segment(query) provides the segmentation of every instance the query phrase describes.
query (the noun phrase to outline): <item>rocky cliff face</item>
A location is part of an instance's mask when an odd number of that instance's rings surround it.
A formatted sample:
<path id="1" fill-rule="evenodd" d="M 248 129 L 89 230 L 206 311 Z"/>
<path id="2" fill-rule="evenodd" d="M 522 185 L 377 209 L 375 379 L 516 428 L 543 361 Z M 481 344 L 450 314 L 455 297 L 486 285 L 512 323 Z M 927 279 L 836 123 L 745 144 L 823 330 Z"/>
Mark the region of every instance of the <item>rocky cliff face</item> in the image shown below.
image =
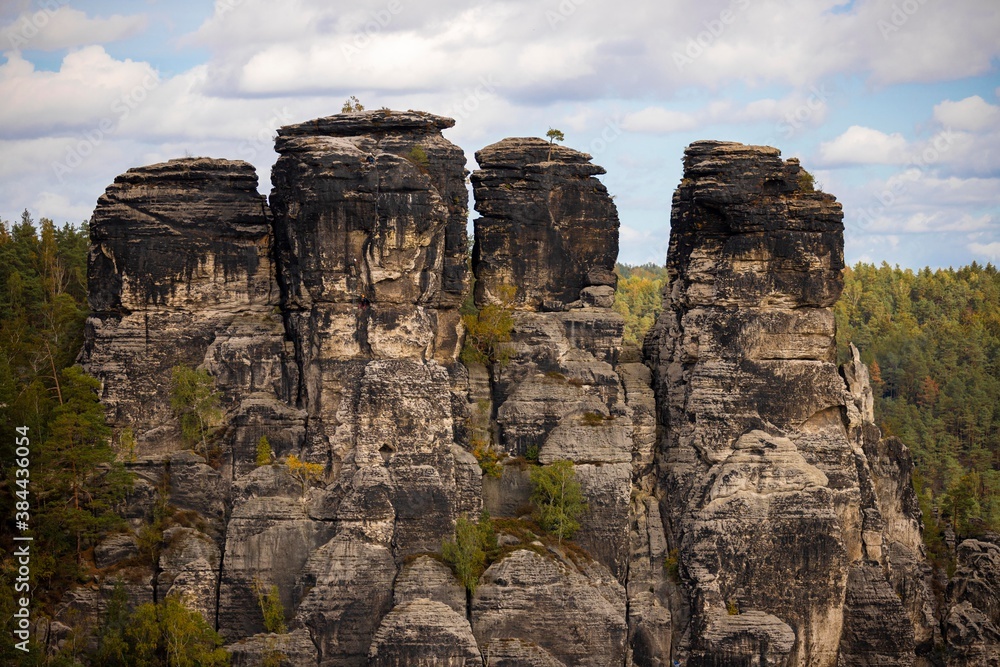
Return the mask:
<path id="1" fill-rule="evenodd" d="M 116 435 L 140 480 L 126 510 L 136 533 L 111 536 L 95 550 L 103 589 L 75 591 L 65 607 L 98 613 L 115 577 L 124 574 L 133 602 L 180 594 L 225 636 L 236 665 L 260 665 L 280 652 L 291 665 L 612 665 L 663 666 L 680 657 L 689 665 L 911 665 L 947 639 L 959 665 L 986 664 L 995 657 L 998 633 L 995 544 L 966 541 L 948 600 L 945 634 L 935 618 L 906 448 L 874 428 L 870 387 L 859 357 L 837 371 L 832 311 L 843 269 L 841 212 L 833 197 L 800 189 L 798 164 L 767 148 L 698 141 L 685 153 L 685 177 L 675 196 L 664 311 L 647 343 L 645 364 L 620 361 L 623 322 L 612 310 L 619 217 L 589 155 L 534 139 L 507 139 L 476 153 L 475 303 L 510 308 L 513 326 L 503 359 L 484 365 L 458 362 L 464 334 L 459 308 L 469 291 L 465 154 L 441 135 L 454 121 L 429 114 L 381 110 L 319 119 L 280 129 L 269 203 L 257 193 L 253 168 L 245 163 L 197 158 L 130 170 L 107 189 L 92 218 L 91 315 L 82 362 L 103 384 L 103 400 Z M 529 519 L 530 469 L 559 460 L 572 460 L 588 507 L 570 544 L 537 535 Z M 209 372 L 224 410 L 210 451 L 190 451 L 170 404 L 170 377 L 177 363 Z M 500 551 L 470 594 L 439 557 L 460 516 L 476 519 L 484 508 L 498 521 Z M 289 632 L 268 635 L 255 589 L 277 585 Z M 487 447 L 500 455 L 499 476 L 485 475 L 473 453 Z M 257 465 L 261 437 L 272 445 L 274 464 Z"/>
<path id="2" fill-rule="evenodd" d="M 797 160 L 782 161 L 776 149 L 715 142 L 696 142 L 685 151 L 685 176 L 674 197 L 664 310 L 645 347 L 654 372 L 662 436 L 658 453 L 659 493 L 671 548 L 678 549 L 680 600 L 674 615 L 689 618 L 680 631 L 680 649 L 692 664 L 832 665 L 837 664 L 913 664 L 915 651 L 914 626 L 924 629 L 922 586 L 911 593 L 909 616 L 885 572 L 895 563 L 919 555 L 919 512 L 912 501 L 907 467 L 891 471 L 893 481 L 878 489 L 869 456 L 880 454 L 863 382 L 854 379 L 861 410 L 835 365 L 833 304 L 840 295 L 843 263 L 841 208 L 830 195 L 802 190 Z"/>
<path id="3" fill-rule="evenodd" d="M 476 276 L 476 303 L 482 306 L 505 299 L 514 310 L 508 363 L 471 371 L 483 379 L 472 391 L 476 409 L 491 417 L 491 444 L 513 459 L 498 479 L 484 478 L 484 501 L 492 515 L 518 517 L 530 499 L 525 455 L 543 465 L 558 460 L 571 460 L 589 506 L 574 540 L 599 562 L 575 571 L 536 557 L 511 558 L 490 568 L 472 606 L 484 616 L 473 624 L 477 636 L 492 635 L 488 645 L 504 642 L 502 664 L 526 664 L 540 658 L 521 653 L 524 645 L 538 646 L 559 664 L 620 665 L 631 653 L 636 634 L 646 633 L 661 652 L 669 614 L 655 593 L 662 576 L 663 538 L 659 521 L 647 522 L 655 421 L 648 370 L 638 364 L 618 364 L 624 321 L 612 310 L 619 221 L 615 207 L 604 186 L 594 176 L 605 172 L 585 154 L 536 139 L 506 139 L 475 154 L 482 168 L 472 174 L 477 212 L 473 260 Z M 570 591 L 585 584 L 602 592 L 556 605 L 538 598 L 538 588 Z M 509 578 L 515 572 L 530 588 L 509 600 L 512 592 L 494 591 L 497 577 Z M 545 610 L 545 623 L 531 622 L 528 617 L 541 604 Z M 504 297 L 504 286 L 513 288 L 513 295 Z"/>
<path id="4" fill-rule="evenodd" d="M 594 177 L 606 171 L 590 162 L 590 155 L 534 138 L 504 139 L 476 153 L 481 168 L 471 176 L 476 194 L 476 209 L 482 216 L 475 222 L 476 238 L 473 261 L 477 268 L 476 299 L 481 304 L 498 298 L 500 285 L 516 286 L 515 303 L 536 310 L 561 310 L 582 299 L 589 305 L 610 305 L 616 280 L 614 272 L 618 243 L 617 211 L 603 184 Z"/>

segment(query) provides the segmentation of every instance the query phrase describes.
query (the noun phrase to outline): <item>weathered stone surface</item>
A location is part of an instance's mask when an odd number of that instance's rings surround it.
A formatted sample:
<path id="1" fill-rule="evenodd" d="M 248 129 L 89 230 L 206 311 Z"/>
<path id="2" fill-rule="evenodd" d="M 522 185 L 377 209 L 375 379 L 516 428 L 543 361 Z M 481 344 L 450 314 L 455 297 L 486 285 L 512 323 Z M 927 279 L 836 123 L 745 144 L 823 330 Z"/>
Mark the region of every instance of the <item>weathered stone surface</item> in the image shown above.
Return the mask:
<path id="1" fill-rule="evenodd" d="M 114 427 L 134 429 L 139 454 L 179 450 L 178 432 L 168 398 L 171 368 L 180 363 L 225 372 L 224 398 L 227 409 L 238 405 L 240 398 L 258 390 L 281 396 L 290 382 L 280 358 L 283 349 L 281 320 L 273 311 L 279 297 L 274 277 L 269 211 L 263 198 L 256 192 L 257 178 L 252 164 L 237 161 L 191 158 L 133 169 L 118 177 L 99 200 L 91 222 L 92 247 L 88 266 L 91 308 L 82 360 L 87 370 L 105 383 L 102 398 Z"/>
<path id="2" fill-rule="evenodd" d="M 482 216 L 475 221 L 475 245 L 472 256 L 477 275 L 476 294 L 477 304 L 499 299 L 503 285 L 516 287 L 515 304 L 528 309 L 561 309 L 584 298 L 591 305 L 610 308 L 613 291 L 600 289 L 581 294 L 586 288 L 597 286 L 614 287 L 615 281 L 613 270 L 617 255 L 619 222 L 616 209 L 603 184 L 593 176 L 605 173 L 604 169 L 590 163 L 590 155 L 532 138 L 510 138 L 485 148 L 475 153 L 480 169 L 472 174 L 477 210 Z"/>
<path id="3" fill-rule="evenodd" d="M 1000 662 L 1000 629 L 981 611 L 966 600 L 951 607 L 945 623 L 945 634 L 950 654 L 948 664 L 959 666 L 981 666 L 992 667 Z"/>
<path id="4" fill-rule="evenodd" d="M 285 634 L 267 634 L 255 635 L 226 646 L 232 657 L 231 667 L 262 667 L 267 664 L 276 667 L 298 667 L 316 664 L 318 652 L 307 630 L 302 627 Z"/>
<path id="5" fill-rule="evenodd" d="M 951 605 L 945 625 L 947 643 L 953 658 L 949 664 L 962 665 L 989 665 L 1000 664 L 1000 546 L 993 543 L 970 539 L 962 542 L 957 549 L 957 569 L 948 587 L 948 597 Z"/>
<path id="6" fill-rule="evenodd" d="M 295 619 L 307 627 L 318 643 L 320 667 L 352 667 L 365 664 L 374 635 L 382 618 L 389 610 L 392 599 L 392 583 L 397 571 L 390 550 L 385 546 L 368 543 L 352 535 L 339 535 L 311 554 L 296 585 L 296 597 L 301 598 Z"/>
<path id="7" fill-rule="evenodd" d="M 235 499 L 228 527 L 219 598 L 219 631 L 227 639 L 236 639 L 264 632 L 263 618 L 254 591 L 254 580 L 266 586 L 277 585 L 288 618 L 301 599 L 295 592 L 295 586 L 302 574 L 310 555 L 331 538 L 334 528 L 328 522 L 311 519 L 298 481 L 293 479 L 284 466 L 261 466 L 235 484 Z"/>
<path id="8" fill-rule="evenodd" d="M 663 311 L 646 344 L 646 355 L 655 376 L 662 439 L 658 459 L 668 542 L 678 549 L 683 596 L 673 609 L 691 616 L 681 650 L 702 665 L 747 660 L 765 643 L 774 651 L 768 664 L 833 665 L 839 660 L 903 665 L 913 658 L 913 625 L 881 568 L 867 569 L 865 559 L 884 560 L 885 521 L 879 511 L 880 494 L 888 505 L 902 502 L 897 490 L 910 484 L 907 470 L 877 491 L 856 429 L 871 421 L 870 394 L 856 365 L 850 378 L 858 401 L 846 391 L 835 362 L 833 306 L 842 289 L 843 248 L 841 208 L 830 195 L 800 189 L 798 160 L 782 161 L 776 149 L 718 142 L 695 142 L 685 152 L 685 176 L 674 196 Z M 912 511 L 899 508 L 895 541 L 912 547 Z M 899 629 L 888 645 L 878 639 L 889 626 Z M 844 418 L 851 402 L 853 421 Z"/>
<path id="9" fill-rule="evenodd" d="M 386 494 L 394 510 L 389 534 L 371 538 L 391 544 L 395 557 L 438 549 L 460 513 L 475 513 L 481 505 L 480 485 L 469 474 L 469 460 L 453 451 L 452 381 L 446 367 L 454 365 L 458 351 L 460 319 L 457 310 L 466 289 L 466 236 L 467 196 L 464 184 L 464 154 L 439 134 L 454 121 L 428 114 L 379 111 L 330 117 L 279 130 L 272 194 L 283 308 L 303 380 L 297 396 L 307 412 L 306 459 L 329 463 L 333 478 L 351 479 L 352 490 L 338 511 L 326 510 L 333 519 L 359 521 L 366 508 L 352 500 L 365 495 L 364 480 L 377 481 L 377 494 Z M 364 471 L 372 468 L 387 469 L 388 479 Z"/>
<path id="10" fill-rule="evenodd" d="M 879 566 L 874 565 L 852 565 L 849 576 L 844 609 L 844 625 L 841 637 L 841 649 L 838 663 L 842 665 L 877 666 L 914 665 L 915 645 L 913 637 L 913 627 L 899 597 L 895 592 Z"/>
<path id="11" fill-rule="evenodd" d="M 156 590 L 159 598 L 175 594 L 185 600 L 188 607 L 200 612 L 208 623 L 215 625 L 217 614 L 217 593 L 221 558 L 219 548 L 207 535 L 191 528 L 173 527 L 164 531 L 163 539 L 164 545 L 160 556 Z"/>
<path id="12" fill-rule="evenodd" d="M 110 535 L 95 547 L 95 564 L 100 570 L 120 563 L 138 554 L 138 541 L 133 533 L 119 533 Z"/>
<path id="13" fill-rule="evenodd" d="M 519 639 L 536 645 L 562 664 L 595 667 L 622 664 L 626 652 L 625 591 L 607 569 L 595 563 L 578 567 L 568 562 L 521 549 L 491 566 L 483 575 L 472 602 L 472 628 L 480 645 L 487 646 L 501 639 Z"/>
<path id="14" fill-rule="evenodd" d="M 564 663 L 560 662 L 544 649 L 534 643 L 518 639 L 495 639 L 483 645 L 484 658 L 491 667 L 565 667 Z"/>
<path id="15" fill-rule="evenodd" d="M 446 604 L 428 599 L 417 598 L 396 606 L 383 620 L 374 638 L 369 656 L 368 666 L 375 667 L 481 667 L 483 660 L 467 619 Z"/>
<path id="16" fill-rule="evenodd" d="M 796 639 L 792 628 L 775 616 L 756 611 L 749 611 L 737 614 L 714 611 L 708 615 L 706 624 L 688 661 L 693 667 L 707 667 L 711 665 L 759 665 L 763 667 L 777 667 L 786 663 Z"/>
<path id="17" fill-rule="evenodd" d="M 621 342 L 621 318 L 608 309 L 587 309 L 561 313 L 514 312 L 510 363 L 495 373 L 491 397 L 496 406 L 496 447 L 513 456 L 523 456 L 535 448 L 541 465 L 558 460 L 572 460 L 590 510 L 580 517 L 581 528 L 574 539 L 624 581 L 628 557 L 628 516 L 633 468 L 633 425 L 623 386 L 613 364 Z M 520 513 L 530 492 L 526 473 L 505 473 L 499 486 L 506 496 L 491 499 L 492 507 L 508 517 Z"/>
<path id="18" fill-rule="evenodd" d="M 464 184 L 464 154 L 439 134 L 455 123 L 451 119 L 415 112 L 374 111 L 361 114 L 344 114 L 279 129 L 276 148 L 281 156 L 274 169 L 271 204 L 277 218 L 276 233 L 286 304 L 306 309 L 316 303 L 356 304 L 365 296 L 372 309 L 372 320 L 389 332 L 396 328 L 393 305 L 424 306 L 432 309 L 459 305 L 466 286 L 465 272 L 467 196 Z"/>
<path id="19" fill-rule="evenodd" d="M 464 618 L 466 614 L 466 593 L 448 566 L 435 558 L 428 556 L 422 556 L 403 566 L 393 585 L 393 602 L 397 607 L 405 603 L 422 598 L 445 604 Z"/>

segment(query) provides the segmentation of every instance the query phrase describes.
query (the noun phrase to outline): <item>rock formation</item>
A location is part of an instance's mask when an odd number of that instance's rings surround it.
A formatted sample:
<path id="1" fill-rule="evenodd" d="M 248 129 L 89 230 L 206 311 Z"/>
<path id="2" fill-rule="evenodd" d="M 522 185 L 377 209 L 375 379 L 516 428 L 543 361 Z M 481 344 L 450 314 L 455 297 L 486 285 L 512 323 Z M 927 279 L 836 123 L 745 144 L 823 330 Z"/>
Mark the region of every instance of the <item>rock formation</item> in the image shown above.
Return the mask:
<path id="1" fill-rule="evenodd" d="M 676 615 L 691 616 L 679 647 L 692 664 L 746 664 L 751 658 L 763 665 L 912 664 L 915 656 L 914 629 L 925 619 L 909 617 L 885 572 L 893 565 L 889 545 L 919 553 L 919 512 L 911 498 L 892 495 L 904 487 L 912 497 L 908 467 L 896 472 L 894 488 L 876 489 L 868 457 L 879 438 L 860 434 L 871 421 L 870 400 L 861 415 L 835 364 L 833 304 L 840 295 L 843 239 L 840 207 L 831 196 L 803 188 L 797 160 L 782 161 L 776 149 L 715 142 L 695 142 L 685 152 L 683 181 L 674 196 L 663 313 L 646 343 L 647 356 L 654 371 L 662 439 L 658 459 L 661 481 L 659 491 L 671 548 L 678 549 L 682 596 Z M 912 602 L 911 610 L 922 611 L 923 598 Z M 866 392 L 858 381 L 855 393 Z"/>
<path id="2" fill-rule="evenodd" d="M 840 294 L 843 234 L 840 207 L 831 196 L 802 189 L 798 163 L 769 148 L 699 141 L 685 151 L 685 177 L 675 194 L 664 308 L 639 364 L 621 361 L 623 319 L 613 311 L 618 213 L 589 155 L 537 139 L 506 139 L 476 153 L 475 304 L 509 311 L 513 326 L 502 356 L 486 364 L 459 361 L 465 331 L 459 310 L 469 293 L 465 154 L 441 135 L 454 121 L 425 113 L 382 110 L 323 118 L 279 129 L 270 200 L 258 195 L 251 165 L 196 157 L 130 170 L 109 187 L 92 217 L 91 308 L 81 361 L 103 384 L 102 401 L 137 484 L 125 512 L 135 531 L 109 537 L 94 550 L 102 585 L 73 591 L 62 607 L 97 614 L 119 575 L 134 603 L 182 594 L 226 639 L 235 664 L 321 665 L 664 666 L 681 657 L 687 665 L 925 665 L 945 641 L 955 665 L 991 664 L 998 652 L 998 549 L 988 541 L 964 541 L 944 612 L 931 595 L 907 448 L 875 427 L 868 376 L 858 354 L 838 371 L 831 306 Z M 530 521 L 530 469 L 559 460 L 571 460 L 588 506 L 570 543 L 548 538 Z M 220 395 L 221 412 L 208 452 L 185 443 L 171 401 L 171 376 L 178 364 L 207 371 Z M 484 508 L 496 519 L 498 547 L 474 591 L 463 588 L 439 554 L 461 516 L 476 520 Z M 256 591 L 277 586 L 288 632 L 269 633 Z M 256 460 L 264 436 L 271 445 L 271 463 Z M 476 461 L 491 449 L 496 468 Z M 56 618 L 49 632 L 69 632 Z"/>
<path id="3" fill-rule="evenodd" d="M 606 171 L 590 162 L 590 155 L 534 138 L 504 139 L 477 152 L 476 157 L 481 168 L 472 177 L 476 195 L 476 209 L 482 216 L 476 222 L 476 243 L 473 260 L 477 276 L 476 299 L 480 304 L 498 298 L 498 287 L 505 285 L 516 287 L 515 303 L 537 310 L 559 310 L 582 299 L 590 305 L 610 307 L 616 282 L 614 271 L 618 242 L 617 211 L 603 184 L 594 177 Z"/>
<path id="4" fill-rule="evenodd" d="M 983 665 L 991 666 L 1000 664 L 1000 547 L 997 543 L 970 539 L 962 542 L 957 549 L 957 569 L 948 587 L 949 609 L 945 618 L 947 644 L 951 654 L 949 664 L 962 666 Z"/>
<path id="5" fill-rule="evenodd" d="M 500 597 L 487 582 L 473 601 L 475 635 L 491 647 L 502 645 L 502 665 L 531 660 L 557 660 L 561 664 L 618 664 L 626 657 L 631 628 L 653 624 L 661 631 L 670 616 L 651 591 L 662 577 L 662 536 L 659 522 L 646 526 L 643 486 L 650 487 L 655 421 L 648 371 L 639 364 L 618 364 L 624 320 L 612 310 L 618 227 L 617 211 L 603 184 L 594 177 L 605 170 L 591 163 L 589 155 L 534 139 L 506 139 L 475 154 L 482 169 L 471 174 L 478 213 L 473 254 L 477 306 L 504 301 L 514 310 L 508 363 L 491 365 L 488 380 L 472 391 L 475 406 L 494 419 L 488 432 L 493 446 L 512 458 L 529 456 L 541 464 L 570 459 L 589 505 L 574 540 L 598 561 L 564 583 L 554 583 L 560 576 L 554 568 L 544 589 L 564 590 L 572 581 L 596 577 L 604 597 L 580 597 L 581 608 L 553 607 L 547 624 L 519 623 L 509 610 L 498 619 L 490 604 L 505 610 L 521 606 L 527 611 L 541 603 L 537 591 L 506 590 Z M 529 500 L 528 467 L 516 463 L 505 466 L 500 480 L 484 478 L 486 506 L 494 516 L 517 516 Z M 526 570 L 516 577 L 537 576 L 545 567 L 538 556 L 529 569 L 530 552 L 519 553 L 491 567 L 483 577 L 489 583 L 502 573 Z M 631 561 L 640 584 L 629 625 L 623 611 Z M 539 647 L 540 653 L 529 659 L 515 640 Z M 633 498 L 642 518 L 641 532 L 631 519 Z M 588 638 L 571 649 L 566 631 Z M 601 623 L 599 628 L 578 629 L 578 623 Z"/>

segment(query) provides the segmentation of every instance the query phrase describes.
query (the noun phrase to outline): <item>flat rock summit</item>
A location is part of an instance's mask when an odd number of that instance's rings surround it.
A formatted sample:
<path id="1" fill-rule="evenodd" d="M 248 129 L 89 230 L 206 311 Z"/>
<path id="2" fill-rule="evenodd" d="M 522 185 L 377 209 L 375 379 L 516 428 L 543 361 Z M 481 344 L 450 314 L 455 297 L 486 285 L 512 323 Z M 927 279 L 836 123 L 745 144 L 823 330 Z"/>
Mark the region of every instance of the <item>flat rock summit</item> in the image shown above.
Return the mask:
<path id="1" fill-rule="evenodd" d="M 935 580 L 927 563 L 908 449 L 875 427 L 868 373 L 858 354 L 838 368 L 833 307 L 843 289 L 843 213 L 834 196 L 811 189 L 798 162 L 769 147 L 700 140 L 684 150 L 684 177 L 674 193 L 663 308 L 640 353 L 622 353 L 623 319 L 613 310 L 619 223 L 617 209 L 589 155 L 535 138 L 508 138 L 476 152 L 479 169 L 468 175 L 464 151 L 441 135 L 455 121 L 428 113 L 381 110 L 338 115 L 280 128 L 270 196 L 259 194 L 254 166 L 238 161 L 192 157 L 129 170 L 106 189 L 91 219 L 90 313 L 81 363 L 101 382 L 108 423 L 136 442 L 128 467 L 138 478 L 124 512 L 134 531 L 110 536 L 95 551 L 101 584 L 72 591 L 61 608 L 100 616 L 118 580 L 134 604 L 179 595 L 222 635 L 236 665 L 320 666 L 563 667 L 701 667 L 1000 666 L 1000 544 L 969 539 L 957 546 L 958 568 L 949 582 Z M 528 530 L 533 469 L 571 460 L 586 506 L 573 539 L 556 541 Z M 210 452 L 185 445 L 170 396 L 173 368 L 180 364 L 209 373 L 220 396 L 220 414 Z M 473 587 L 464 587 L 440 555 L 461 517 L 476 521 L 485 510 L 495 521 L 500 549 Z M 462 354 L 472 305 L 505 313 L 512 325 L 502 353 L 474 363 Z M 288 632 L 268 633 L 258 599 L 260 584 L 278 588 Z M 152 562 L 136 558 L 140 529 L 167 506 L 162 543 Z M 469 178 L 475 201 L 474 244 L 467 236 Z M 269 443 L 273 463 L 258 464 L 261 438 Z M 315 464 L 307 477 L 289 461 Z M 485 446 L 496 462 L 481 466 Z M 48 630 L 59 641 L 59 617 Z"/>

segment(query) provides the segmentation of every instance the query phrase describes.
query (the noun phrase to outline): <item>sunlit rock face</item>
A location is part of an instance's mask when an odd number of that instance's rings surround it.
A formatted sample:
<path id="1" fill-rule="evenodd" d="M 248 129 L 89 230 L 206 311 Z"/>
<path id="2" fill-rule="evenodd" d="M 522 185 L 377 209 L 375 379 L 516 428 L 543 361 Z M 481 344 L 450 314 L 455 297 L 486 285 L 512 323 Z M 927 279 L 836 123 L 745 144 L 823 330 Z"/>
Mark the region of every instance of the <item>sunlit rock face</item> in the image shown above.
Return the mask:
<path id="1" fill-rule="evenodd" d="M 862 442 L 849 427 L 845 382 L 835 363 L 833 306 L 842 289 L 843 249 L 842 209 L 832 196 L 805 187 L 797 159 L 783 161 L 775 148 L 705 141 L 690 145 L 684 155 L 684 178 L 674 195 L 663 312 L 646 342 L 646 358 L 654 372 L 661 437 L 658 453 L 659 494 L 671 548 L 678 549 L 681 598 L 674 615 L 691 617 L 680 649 L 695 664 L 825 665 L 848 664 L 913 664 L 915 629 L 886 576 L 887 556 L 882 547 L 885 527 Z"/>

